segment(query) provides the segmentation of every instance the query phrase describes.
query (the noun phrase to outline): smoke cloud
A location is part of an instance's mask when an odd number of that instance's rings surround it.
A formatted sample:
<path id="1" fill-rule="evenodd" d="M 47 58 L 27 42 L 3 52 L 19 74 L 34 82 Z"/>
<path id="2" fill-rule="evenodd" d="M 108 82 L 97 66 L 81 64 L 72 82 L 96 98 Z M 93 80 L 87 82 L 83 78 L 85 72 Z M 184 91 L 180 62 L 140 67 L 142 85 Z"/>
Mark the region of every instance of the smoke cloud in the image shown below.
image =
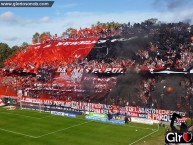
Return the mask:
<path id="1" fill-rule="evenodd" d="M 91 79 L 81 81 L 81 89 L 86 91 L 82 94 L 84 97 L 95 95 L 93 94 L 95 94 L 95 90 L 94 86 L 93 79 L 92 79 L 94 76 L 90 74 L 87 74 L 85 71 L 83 75 L 84 77 L 82 78 L 86 77 Z"/>
<path id="2" fill-rule="evenodd" d="M 186 88 L 180 85 L 181 80 L 184 80 L 184 76 L 180 75 L 170 75 L 166 74 L 164 75 L 159 75 L 160 79 L 159 77 L 158 82 L 155 87 L 155 90 L 151 92 L 151 96 L 155 99 L 157 100 L 157 103 L 161 106 L 159 107 L 165 109 L 176 110 L 177 108 L 177 103 L 178 103 L 182 102 L 180 100 L 182 96 L 183 98 L 186 92 Z M 172 88 L 172 92 L 170 93 L 167 92 L 167 88 L 170 87 Z"/>
<path id="3" fill-rule="evenodd" d="M 137 101 L 138 99 L 138 95 L 137 97 L 139 90 L 140 92 L 140 88 L 139 88 L 142 78 L 140 74 L 136 73 L 133 71 L 129 71 L 127 72 L 123 75 L 122 75 L 117 78 L 117 83 L 114 89 L 111 91 L 110 96 L 110 97 L 115 98 L 124 98 L 131 102 L 133 101 Z"/>
<path id="4" fill-rule="evenodd" d="M 153 2 L 153 6 L 157 6 L 155 7 L 158 8 L 158 5 L 160 9 L 164 9 L 168 11 L 172 11 L 178 9 L 184 10 L 182 9 L 187 8 L 193 4 L 193 1 L 189 0 L 156 0 Z"/>
<path id="5" fill-rule="evenodd" d="M 193 1 L 189 0 L 156 0 L 154 1 L 152 6 L 156 8 L 155 9 L 159 10 L 163 12 L 168 13 L 168 15 L 171 15 L 171 19 L 170 20 L 175 22 L 177 21 L 175 20 L 189 23 L 193 23 L 193 11 L 191 7 L 192 7 L 193 3 Z"/>

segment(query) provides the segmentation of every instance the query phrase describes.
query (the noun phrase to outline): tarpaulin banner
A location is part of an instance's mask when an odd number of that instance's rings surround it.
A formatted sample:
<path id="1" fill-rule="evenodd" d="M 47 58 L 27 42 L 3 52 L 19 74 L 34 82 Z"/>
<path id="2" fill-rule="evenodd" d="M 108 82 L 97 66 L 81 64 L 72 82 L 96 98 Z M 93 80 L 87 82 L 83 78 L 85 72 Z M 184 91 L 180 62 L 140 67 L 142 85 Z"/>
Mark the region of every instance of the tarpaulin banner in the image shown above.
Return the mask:
<path id="1" fill-rule="evenodd" d="M 42 43 L 31 45 L 25 50 L 27 51 L 21 50 L 19 51 L 12 57 L 5 62 L 5 65 L 10 66 L 15 66 L 17 63 L 17 67 L 13 68 L 14 69 L 24 69 L 28 72 L 36 72 L 37 74 L 37 71 L 41 64 L 46 63 L 49 65 L 53 65 L 58 66 L 65 62 L 66 64 L 71 63 L 75 60 L 83 58 L 88 55 L 91 50 L 92 49 L 99 38 L 83 38 L 85 39 L 73 40 L 63 40 L 56 42 L 46 43 Z"/>
<path id="2" fill-rule="evenodd" d="M 89 113 L 89 116 L 102 118 L 106 118 L 106 114 L 111 113 L 111 114 L 115 114 L 118 113 L 123 115 L 126 113 L 130 117 L 141 118 L 145 119 L 161 121 L 170 122 L 171 116 L 174 112 L 175 112 L 181 115 L 183 117 L 182 118 L 177 120 L 177 122 L 181 123 L 182 122 L 186 122 L 184 121 L 188 118 L 186 112 L 173 111 L 169 110 L 154 109 L 150 108 L 136 107 L 128 106 L 122 107 L 118 106 L 108 105 L 96 103 L 79 102 L 73 101 L 64 101 L 48 99 L 37 99 L 25 97 L 23 97 L 21 102 L 28 103 L 48 105 L 53 105 L 60 106 L 69 107 L 73 109 L 81 110 L 90 112 L 94 112 L 93 113 Z M 13 98 L 15 98 L 19 99 L 20 98 L 16 97 L 13 96 Z M 1 97 L 8 97 L 6 96 L 0 96 Z M 12 96 L 8 96 L 11 97 L 12 97 Z"/>

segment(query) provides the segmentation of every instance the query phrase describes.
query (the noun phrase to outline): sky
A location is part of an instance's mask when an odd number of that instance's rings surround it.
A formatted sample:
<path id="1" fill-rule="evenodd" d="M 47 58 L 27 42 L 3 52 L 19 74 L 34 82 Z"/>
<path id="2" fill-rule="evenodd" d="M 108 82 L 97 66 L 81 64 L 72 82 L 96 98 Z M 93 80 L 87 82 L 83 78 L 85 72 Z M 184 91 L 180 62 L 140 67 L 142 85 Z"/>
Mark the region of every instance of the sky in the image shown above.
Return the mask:
<path id="1" fill-rule="evenodd" d="M 53 35 L 57 33 L 59 37 L 66 29 L 71 27 L 79 29 L 80 28 L 90 27 L 93 23 L 94 25 L 97 21 L 104 22 L 108 22 L 113 21 L 122 23 L 135 22 L 141 22 L 147 19 L 152 18 L 156 18 L 162 22 L 176 22 L 181 21 L 193 23 L 193 0 L 55 0 L 55 1 L 52 7 L 32 8 L 20 8 L 16 7 L 12 8 L 0 8 L 0 42 L 7 43 L 11 47 L 15 45 L 20 45 L 24 42 L 31 43 L 32 37 L 36 32 L 41 33 L 45 32 L 49 32 Z"/>

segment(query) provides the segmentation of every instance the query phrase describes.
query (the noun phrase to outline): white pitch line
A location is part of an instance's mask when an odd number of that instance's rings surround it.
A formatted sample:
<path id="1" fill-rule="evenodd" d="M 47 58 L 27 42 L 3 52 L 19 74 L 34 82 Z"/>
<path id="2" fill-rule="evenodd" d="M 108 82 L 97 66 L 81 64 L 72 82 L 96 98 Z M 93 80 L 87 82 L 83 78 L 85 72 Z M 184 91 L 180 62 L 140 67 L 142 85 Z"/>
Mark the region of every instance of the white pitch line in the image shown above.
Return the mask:
<path id="1" fill-rule="evenodd" d="M 49 115 L 44 117 L 38 118 L 41 119 L 52 117 L 53 116 Z"/>
<path id="2" fill-rule="evenodd" d="M 14 115 L 26 117 L 28 118 L 41 119 L 49 117 L 52 117 L 49 115 L 44 117 L 38 118 L 40 117 L 36 117 L 25 115 L 15 113 L 1 112 L 0 113 L 1 113 Z"/>
<path id="3" fill-rule="evenodd" d="M 25 134 L 12 131 L 0 128 L 1 131 L 3 131 L 15 134 L 24 136 L 32 138 L 37 138 L 37 137 Z"/>
<path id="4" fill-rule="evenodd" d="M 59 130 L 55 131 L 45 134 L 35 137 L 38 138 L 52 134 L 66 130 L 70 129 L 71 128 L 72 128 L 83 125 L 84 124 L 86 124 L 91 122 L 93 121 L 89 121 L 85 122 L 72 126 Z"/>
<path id="5" fill-rule="evenodd" d="M 127 125 L 123 124 L 122 126 L 130 127 L 142 129 L 152 130 L 152 128 L 147 128 L 135 126 L 130 125 L 130 124 Z M 98 121 L 93 120 L 94 122 L 103 123 L 108 125 L 112 125 L 111 123 L 100 122 Z M 116 125 L 121 126 L 119 124 L 113 124 L 114 125 Z"/>
<path id="6" fill-rule="evenodd" d="M 29 118 L 31 118 L 40 119 L 37 117 L 29 116 L 15 113 L 2 112 L 0 112 L 1 113 L 14 115 L 21 116 Z"/>
<path id="7" fill-rule="evenodd" d="M 152 130 L 152 128 L 146 128 L 134 126 L 129 125 L 126 127 L 130 127 L 143 129 Z"/>
<path id="8" fill-rule="evenodd" d="M 135 141 L 128 145 L 132 145 L 138 142 L 151 135 L 157 132 L 158 130 L 159 132 L 159 126 L 158 124 L 158 129 L 155 131 L 154 131 L 151 133 Z"/>

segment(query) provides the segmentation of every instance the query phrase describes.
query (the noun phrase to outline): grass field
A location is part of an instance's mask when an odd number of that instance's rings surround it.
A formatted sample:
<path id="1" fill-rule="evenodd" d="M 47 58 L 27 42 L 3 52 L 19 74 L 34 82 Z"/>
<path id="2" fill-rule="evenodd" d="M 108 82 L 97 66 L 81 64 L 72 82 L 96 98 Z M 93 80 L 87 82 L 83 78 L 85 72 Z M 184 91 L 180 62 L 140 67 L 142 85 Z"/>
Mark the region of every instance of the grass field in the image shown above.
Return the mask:
<path id="1" fill-rule="evenodd" d="M 164 145 L 164 128 L 162 127 L 158 129 L 157 125 L 148 125 L 132 123 L 128 125 L 116 125 L 86 120 L 81 116 L 75 118 L 71 118 L 59 116 L 52 115 L 48 113 L 41 113 L 36 111 L 24 110 L 6 110 L 0 107 L 0 145 L 134 145 Z"/>

